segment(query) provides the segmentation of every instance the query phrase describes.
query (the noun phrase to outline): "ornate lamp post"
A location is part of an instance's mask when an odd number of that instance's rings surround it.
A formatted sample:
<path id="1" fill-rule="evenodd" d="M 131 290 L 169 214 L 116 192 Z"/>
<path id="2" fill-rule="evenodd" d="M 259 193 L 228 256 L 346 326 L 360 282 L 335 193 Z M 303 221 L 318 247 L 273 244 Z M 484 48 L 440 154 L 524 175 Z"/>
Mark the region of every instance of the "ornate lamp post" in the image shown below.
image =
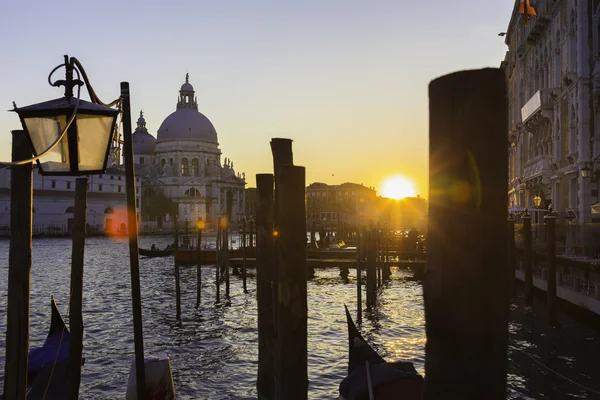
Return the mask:
<path id="1" fill-rule="evenodd" d="M 33 157 L 25 160 L 13 161 L 12 165 L 25 165 L 36 161 L 43 175 L 62 175 L 75 176 L 100 174 L 105 171 L 111 143 L 115 138 L 116 119 L 120 114 L 123 127 L 129 234 L 136 370 L 138 399 L 145 399 L 145 376 L 138 249 L 138 229 L 136 207 L 135 174 L 133 167 L 132 137 L 129 86 L 127 82 L 121 82 L 121 94 L 118 99 L 108 104 L 101 102 L 95 93 L 81 64 L 77 59 L 64 55 L 65 62 L 52 70 L 48 79 L 51 86 L 65 86 L 65 95 L 61 98 L 20 108 L 13 103 L 15 112 L 19 115 Z M 4 391 L 5 397 L 25 399 L 25 380 L 18 378 L 27 374 L 27 363 L 22 363 L 20 359 L 11 359 L 11 353 L 7 352 Z M 11 291 L 19 282 L 9 282 L 8 315 L 8 326 L 12 327 L 11 320 L 28 322 L 29 309 L 29 274 L 25 277 L 19 271 L 20 279 L 27 278 L 27 290 L 21 294 L 27 306 L 11 311 Z M 85 230 L 85 202 L 87 194 L 87 178 L 77 179 L 77 191 L 82 199 L 75 208 L 75 212 L 80 214 Z M 20 353 L 28 348 L 28 325 L 24 339 L 7 334 L 7 349 L 17 344 Z M 52 73 L 65 66 L 65 80 L 51 81 Z M 80 100 L 80 92 L 83 85 L 87 87 L 91 102 Z M 77 392 L 70 391 L 69 398 L 77 398 L 79 385 L 77 377 Z M 29 230 L 29 252 L 31 248 L 31 230 Z M 78 256 L 83 264 L 83 249 Z M 77 98 L 72 92 L 77 86 Z M 72 79 L 74 71 L 78 79 Z M 31 221 L 31 207 L 28 212 Z"/>
<path id="2" fill-rule="evenodd" d="M 17 113 L 21 121 L 31 148 L 42 174 L 55 176 L 60 175 L 77 176 L 81 175 L 100 174 L 105 171 L 119 110 L 100 103 L 89 102 L 80 99 L 80 87 L 85 84 L 79 78 L 79 70 L 84 71 L 77 59 L 65 57 L 65 63 L 54 69 L 49 77 L 49 82 L 54 71 L 63 66 L 66 70 L 65 80 L 58 80 L 50 85 L 55 86 L 65 86 L 64 97 L 32 105 L 19 108 L 13 103 L 14 107 L 13 111 Z M 92 99 L 95 97 L 84 72 L 85 79 Z M 73 96 L 73 87 L 78 87 L 77 98 Z M 78 79 L 73 79 L 74 70 L 78 75 Z"/>

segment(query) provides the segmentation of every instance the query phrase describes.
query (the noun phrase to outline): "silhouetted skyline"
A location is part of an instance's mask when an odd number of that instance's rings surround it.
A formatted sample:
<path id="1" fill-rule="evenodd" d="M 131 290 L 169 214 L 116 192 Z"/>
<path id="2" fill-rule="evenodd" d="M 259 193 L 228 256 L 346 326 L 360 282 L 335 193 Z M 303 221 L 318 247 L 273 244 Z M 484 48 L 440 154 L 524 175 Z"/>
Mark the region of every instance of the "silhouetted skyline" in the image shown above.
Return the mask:
<path id="1" fill-rule="evenodd" d="M 12 100 L 22 106 L 61 96 L 63 90 L 50 87 L 45 80 L 52 67 L 61 63 L 64 53 L 81 60 L 99 96 L 106 102 L 119 96 L 119 81 L 130 81 L 133 115 L 143 109 L 149 131 L 154 135 L 161 123 L 175 108 L 178 89 L 188 73 L 197 93 L 199 110 L 215 124 L 222 151 L 236 160 L 237 171 L 245 172 L 250 186 L 254 186 L 254 174 L 272 170 L 269 141 L 273 137 L 293 138 L 296 164 L 307 166 L 307 182 L 339 183 L 349 181 L 376 187 L 380 192 L 382 183 L 388 176 L 403 175 L 413 180 L 418 194 L 427 197 L 428 118 L 428 83 L 434 78 L 457 70 L 499 66 L 507 47 L 497 33 L 506 30 L 514 4 L 512 0 L 493 1 L 476 6 L 471 1 L 437 2 L 379 1 L 373 2 L 343 1 L 283 3 L 274 1 L 185 2 L 175 1 L 118 2 L 111 0 L 73 6 L 42 1 L 5 3 L 0 20 L 0 36 L 3 40 L 2 87 L 0 102 L 4 110 L 12 108 Z M 21 128 L 16 115 L 2 111 L 0 115 L 0 160 L 10 160 L 10 130 Z"/>

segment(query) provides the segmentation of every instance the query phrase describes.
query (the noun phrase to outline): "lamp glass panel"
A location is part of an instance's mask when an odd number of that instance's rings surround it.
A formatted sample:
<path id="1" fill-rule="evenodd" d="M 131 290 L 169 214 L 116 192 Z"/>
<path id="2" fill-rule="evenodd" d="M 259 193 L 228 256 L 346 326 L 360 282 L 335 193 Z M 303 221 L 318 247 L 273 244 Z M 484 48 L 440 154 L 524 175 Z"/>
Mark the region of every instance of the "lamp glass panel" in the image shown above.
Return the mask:
<path id="1" fill-rule="evenodd" d="M 66 115 L 61 115 L 57 116 L 39 117 L 23 118 L 36 154 L 40 154 L 46 151 L 56 140 L 62 132 L 66 124 Z M 39 159 L 40 164 L 43 171 L 52 172 L 61 172 L 70 170 L 69 163 L 68 136 L 66 133 L 59 143 L 47 154 Z"/>
<path id="2" fill-rule="evenodd" d="M 78 136 L 78 150 L 79 152 L 78 167 L 80 171 L 101 171 L 104 167 L 107 155 L 107 149 L 113 133 L 112 129 L 115 116 L 110 116 L 88 115 L 77 115 L 76 119 Z"/>

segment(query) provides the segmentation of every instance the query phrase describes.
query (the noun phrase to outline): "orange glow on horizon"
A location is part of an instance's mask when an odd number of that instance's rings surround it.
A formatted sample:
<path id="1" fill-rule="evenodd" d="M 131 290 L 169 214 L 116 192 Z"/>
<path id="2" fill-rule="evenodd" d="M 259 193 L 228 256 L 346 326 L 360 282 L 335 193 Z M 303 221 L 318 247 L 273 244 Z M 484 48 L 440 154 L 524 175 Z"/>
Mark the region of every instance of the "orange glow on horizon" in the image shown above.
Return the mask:
<path id="1" fill-rule="evenodd" d="M 416 197 L 416 190 L 413 181 L 401 175 L 397 175 L 386 179 L 381 186 L 381 195 L 385 197 L 398 200 L 402 199 L 406 197 Z"/>

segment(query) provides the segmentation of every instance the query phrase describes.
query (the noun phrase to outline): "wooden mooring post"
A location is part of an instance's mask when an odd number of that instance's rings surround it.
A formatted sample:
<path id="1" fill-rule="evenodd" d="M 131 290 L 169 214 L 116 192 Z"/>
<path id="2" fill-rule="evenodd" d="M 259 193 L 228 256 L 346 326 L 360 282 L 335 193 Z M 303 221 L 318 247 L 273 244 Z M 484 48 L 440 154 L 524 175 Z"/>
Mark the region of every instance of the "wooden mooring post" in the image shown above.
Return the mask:
<path id="1" fill-rule="evenodd" d="M 243 287 L 243 291 L 244 293 L 248 293 L 247 288 L 246 268 L 247 248 L 246 237 L 247 239 L 246 230 L 246 221 L 245 217 L 242 221 L 242 236 L 241 241 L 242 239 L 243 253 L 242 275 Z"/>
<path id="2" fill-rule="evenodd" d="M 280 170 L 277 190 L 279 194 L 276 208 L 278 215 L 278 234 L 275 238 L 275 244 L 278 273 L 278 293 L 276 310 L 278 327 L 276 375 L 276 399 L 307 400 L 308 383 L 307 366 L 307 275 L 305 189 L 305 168 L 291 165 L 284 165 Z"/>
<path id="3" fill-rule="evenodd" d="M 558 215 L 556 212 L 552 211 L 544 217 L 546 225 L 547 252 L 546 256 L 547 270 L 547 298 L 548 320 L 551 325 L 554 326 L 558 325 L 556 304 L 557 302 L 556 296 L 557 286 L 556 259 L 556 222 Z"/>
<path id="4" fill-rule="evenodd" d="M 292 139 L 282 138 L 273 138 L 270 143 L 273 159 L 274 181 L 274 205 L 273 210 L 274 236 L 277 237 L 279 230 L 279 211 L 280 179 L 281 171 L 285 165 L 293 165 Z M 280 324 L 278 318 L 280 314 L 278 310 L 279 304 L 278 295 L 279 297 L 279 261 L 278 257 L 274 257 L 274 266 L 272 278 L 273 301 L 274 309 L 274 329 L 275 345 L 277 350 L 277 347 Z M 276 369 L 275 384 L 276 398 L 277 396 L 277 389 L 280 385 L 279 380 L 283 372 Z M 279 353 L 275 350 L 274 355 L 275 365 L 279 365 Z M 276 239 L 274 242 L 275 255 L 278 253 L 277 247 L 278 245 Z"/>
<path id="5" fill-rule="evenodd" d="M 376 252 L 377 274 L 377 286 L 379 289 L 382 285 L 382 260 L 381 231 L 380 226 L 381 225 L 377 224 L 377 227 L 375 239 Z"/>
<path id="6" fill-rule="evenodd" d="M 365 241 L 366 253 L 366 273 L 367 285 L 366 290 L 367 294 L 366 299 L 367 307 L 372 307 L 376 305 L 377 286 L 376 265 L 376 258 L 375 237 L 376 233 L 372 228 L 367 232 Z"/>
<path id="7" fill-rule="evenodd" d="M 176 302 L 176 319 L 179 320 L 181 316 L 181 296 L 180 275 L 180 268 L 179 263 L 175 260 L 174 269 L 175 280 Z"/>
<path id="8" fill-rule="evenodd" d="M 198 308 L 200 304 L 201 300 L 201 252 L 202 232 L 205 225 L 203 220 L 199 217 L 197 221 L 197 259 L 196 263 L 197 281 L 197 285 L 196 308 Z"/>
<path id="9" fill-rule="evenodd" d="M 258 369 L 257 384 L 258 400 L 275 400 L 275 366 L 274 354 L 275 350 L 274 333 L 274 310 L 272 284 L 274 265 L 273 219 L 274 197 L 274 174 L 256 174 L 257 192 L 257 201 L 256 224 L 258 233 L 257 240 L 257 265 L 256 270 L 258 333 Z"/>
<path id="10" fill-rule="evenodd" d="M 508 261 L 507 270 L 508 274 L 509 296 L 515 296 L 515 283 L 516 257 L 515 229 L 515 219 L 514 214 L 510 213 L 508 220 L 507 228 L 508 244 Z"/>
<path id="11" fill-rule="evenodd" d="M 427 268 L 423 282 L 427 340 L 425 372 L 426 378 L 425 399 L 505 399 L 508 329 L 508 317 L 506 209 L 506 183 L 508 179 L 508 153 L 504 151 L 490 152 L 489 148 L 505 148 L 506 140 L 508 107 L 504 72 L 500 69 L 484 69 L 450 74 L 432 81 L 429 86 L 430 112 L 430 134 L 429 175 L 430 189 Z"/>
<path id="12" fill-rule="evenodd" d="M 224 243 L 224 266 L 225 270 L 226 292 L 226 297 L 229 301 L 230 297 L 230 279 L 229 256 L 229 232 L 231 225 L 232 212 L 233 198 L 231 191 L 227 191 L 226 204 L 226 221 Z"/>
<path id="13" fill-rule="evenodd" d="M 249 249 L 252 251 L 254 247 L 254 219 L 250 218 L 249 225 Z M 257 229 L 258 231 L 258 226 Z"/>
<path id="14" fill-rule="evenodd" d="M 360 230 L 357 228 L 355 241 L 356 245 L 356 265 L 357 287 L 357 323 L 360 325 L 362 322 L 362 284 L 361 253 L 363 245 L 361 239 L 360 234 Z"/>
<path id="15" fill-rule="evenodd" d="M 11 167 L 10 220 L 10 235 L 8 277 L 6 341 L 4 380 L 4 399 L 26 400 L 29 340 L 30 283 L 32 259 L 32 179 L 33 163 L 25 164 Z M 31 151 L 24 131 L 16 130 L 12 132 L 12 161 L 15 162 L 31 158 Z"/>
<path id="16" fill-rule="evenodd" d="M 71 338 L 69 344 L 69 350 L 67 376 L 67 400 L 77 400 L 79 397 L 79 392 L 81 377 L 84 326 L 83 321 L 83 291 L 84 257 L 86 229 L 88 178 L 76 178 L 74 208 L 74 223 L 72 229 L 72 260 L 71 273 L 69 319 Z"/>
<path id="17" fill-rule="evenodd" d="M 525 279 L 525 301 L 528 306 L 531 306 L 533 302 L 533 283 L 532 260 L 532 241 L 531 220 L 531 216 L 526 208 L 524 215 L 521 217 L 523 222 L 523 259 Z"/>
<path id="18" fill-rule="evenodd" d="M 217 228 L 216 247 L 215 251 L 216 251 L 215 281 L 216 287 L 216 302 L 219 303 L 220 301 L 220 271 L 222 254 L 221 250 L 222 244 L 222 224 L 221 217 L 218 217 Z"/>

